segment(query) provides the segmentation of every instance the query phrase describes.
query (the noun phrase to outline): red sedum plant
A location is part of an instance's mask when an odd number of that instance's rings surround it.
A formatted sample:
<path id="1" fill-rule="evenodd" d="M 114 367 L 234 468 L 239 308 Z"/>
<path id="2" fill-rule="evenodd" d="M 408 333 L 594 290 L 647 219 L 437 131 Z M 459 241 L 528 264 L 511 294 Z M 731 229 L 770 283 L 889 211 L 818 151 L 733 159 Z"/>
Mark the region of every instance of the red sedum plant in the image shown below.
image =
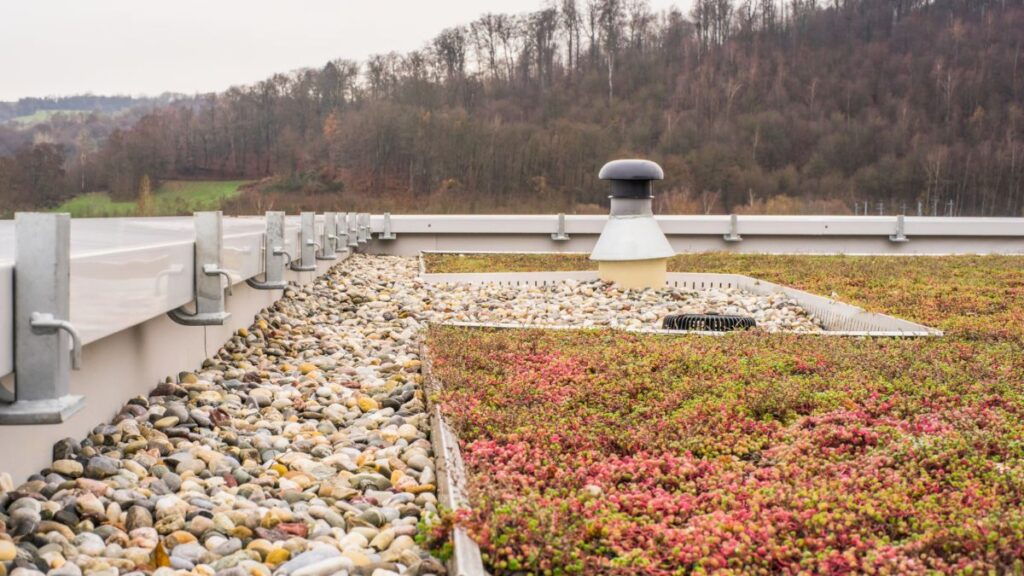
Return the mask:
<path id="1" fill-rule="evenodd" d="M 1024 571 L 1024 352 L 1019 327 L 957 319 L 954 292 L 970 311 L 999 294 L 1010 294 L 1011 305 L 1020 306 L 1019 271 L 992 270 L 980 296 L 969 289 L 984 273 L 959 269 L 962 259 L 899 259 L 911 278 L 933 278 L 918 289 L 925 301 L 937 297 L 942 306 L 925 305 L 916 318 L 948 329 L 946 339 L 861 339 L 745 333 L 720 337 L 638 335 L 607 331 L 559 332 L 435 328 L 429 335 L 435 376 L 445 385 L 436 398 L 458 434 L 468 469 L 472 511 L 458 518 L 481 545 L 490 569 L 497 573 L 669 574 L 710 572 L 775 573 L 951 573 Z M 855 278 L 825 279 L 823 258 L 786 258 L 787 269 L 772 280 L 807 269 L 803 288 L 848 288 L 862 306 L 899 313 L 913 301 L 913 284 L 895 284 L 910 295 L 893 295 L 893 285 L 860 282 Z M 837 271 L 865 270 L 838 257 Z M 1001 307 L 987 316 L 1013 317 L 1020 312 Z M 734 257 L 716 256 L 721 269 L 728 271 Z"/>

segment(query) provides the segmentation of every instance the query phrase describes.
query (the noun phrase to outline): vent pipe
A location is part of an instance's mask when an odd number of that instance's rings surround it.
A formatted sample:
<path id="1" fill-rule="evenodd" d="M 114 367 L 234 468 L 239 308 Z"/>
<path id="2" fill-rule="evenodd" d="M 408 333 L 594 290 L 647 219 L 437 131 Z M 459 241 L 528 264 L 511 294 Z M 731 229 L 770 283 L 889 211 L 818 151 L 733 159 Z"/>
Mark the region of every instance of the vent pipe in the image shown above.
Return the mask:
<path id="1" fill-rule="evenodd" d="M 630 159 L 613 161 L 604 165 L 599 174 L 600 179 L 609 181 L 611 185 L 611 208 L 608 220 L 589 258 L 599 263 L 599 278 L 625 288 L 661 288 L 665 286 L 667 259 L 675 254 L 652 214 L 653 181 L 664 179 L 664 173 L 658 164 L 646 160 Z"/>

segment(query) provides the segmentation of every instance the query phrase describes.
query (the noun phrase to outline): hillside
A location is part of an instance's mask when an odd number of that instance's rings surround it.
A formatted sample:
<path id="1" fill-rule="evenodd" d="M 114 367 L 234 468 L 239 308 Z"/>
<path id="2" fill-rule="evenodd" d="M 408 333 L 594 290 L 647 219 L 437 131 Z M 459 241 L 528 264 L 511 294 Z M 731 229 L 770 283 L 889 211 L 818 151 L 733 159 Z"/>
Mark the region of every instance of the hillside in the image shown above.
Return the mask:
<path id="1" fill-rule="evenodd" d="M 341 60 L 155 110 L 128 129 L 114 131 L 95 152 L 83 155 L 69 145 L 59 152 L 80 162 L 65 165 L 65 177 L 85 190 L 108 190 L 115 200 L 133 201 L 144 177 L 261 179 L 261 183 L 230 203 L 229 210 L 246 212 L 270 205 L 284 209 L 332 207 L 410 211 L 592 211 L 606 194 L 594 178 L 601 164 L 614 157 L 645 156 L 662 163 L 668 179 L 660 188 L 658 209 L 667 212 L 717 212 L 842 213 L 868 202 L 872 212 L 951 213 L 958 215 L 1024 215 L 1024 62 L 1024 1 L 836 0 L 821 4 L 808 0 L 698 0 L 690 14 L 652 12 L 644 2 L 559 0 L 557 6 L 522 15 L 488 14 L 471 23 L 445 30 L 419 52 L 378 55 L 362 63 Z"/>
<path id="2" fill-rule="evenodd" d="M 241 187 L 245 185 L 246 181 L 182 181 L 171 180 L 162 182 L 151 194 L 142 196 L 136 201 L 113 201 L 107 193 L 97 192 L 78 195 L 60 204 L 53 210 L 70 213 L 74 217 L 156 216 L 189 215 L 197 211 L 220 209 L 224 203 L 238 196 Z"/>
<path id="3" fill-rule="evenodd" d="M 176 99 L 180 99 L 181 95 L 167 94 L 154 98 L 123 96 L 102 96 L 87 94 L 63 97 L 35 98 L 24 98 L 11 102 L 0 102 L 0 123 L 10 121 L 25 123 L 31 118 L 42 120 L 53 114 L 60 113 L 76 114 L 81 113 L 114 114 L 135 108 L 165 105 Z"/>

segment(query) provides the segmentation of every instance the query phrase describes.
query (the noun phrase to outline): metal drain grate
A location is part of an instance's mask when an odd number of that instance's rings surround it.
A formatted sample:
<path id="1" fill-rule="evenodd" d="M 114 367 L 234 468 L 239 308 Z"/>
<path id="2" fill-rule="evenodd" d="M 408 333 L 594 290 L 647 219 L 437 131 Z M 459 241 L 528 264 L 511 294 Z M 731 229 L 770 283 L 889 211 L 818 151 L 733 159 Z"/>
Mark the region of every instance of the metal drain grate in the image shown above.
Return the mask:
<path id="1" fill-rule="evenodd" d="M 756 326 L 755 320 L 749 316 L 706 314 L 683 314 L 666 316 L 663 321 L 663 328 L 670 330 L 690 330 L 722 332 L 726 331 L 751 329 Z"/>

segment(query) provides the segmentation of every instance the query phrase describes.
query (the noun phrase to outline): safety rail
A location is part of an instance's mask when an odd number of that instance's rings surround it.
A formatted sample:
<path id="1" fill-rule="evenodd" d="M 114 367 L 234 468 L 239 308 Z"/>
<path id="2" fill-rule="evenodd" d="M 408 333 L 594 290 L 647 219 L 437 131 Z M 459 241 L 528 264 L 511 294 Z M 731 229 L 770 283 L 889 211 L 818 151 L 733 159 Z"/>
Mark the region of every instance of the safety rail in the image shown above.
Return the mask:
<path id="1" fill-rule="evenodd" d="M 190 326 L 221 326 L 232 316 L 226 307 L 234 286 L 244 282 L 254 290 L 282 290 L 288 287 L 287 269 L 316 273 L 318 260 L 335 260 L 352 252 L 345 234 L 338 234 L 340 217 L 334 212 L 319 216 L 311 212 L 288 218 L 283 212 L 268 212 L 265 217 L 223 217 L 220 212 L 199 212 L 194 217 L 89 219 L 72 219 L 65 213 L 19 213 L 14 220 L 0 222 L 0 425 L 62 423 L 83 406 L 89 399 L 70 393 L 70 370 L 78 368 L 82 347 L 140 325 L 165 314 L 179 324 Z M 358 215 L 366 223 L 370 215 Z"/>
<path id="2" fill-rule="evenodd" d="M 964 254 L 1024 254 L 1024 218 L 997 218 L 878 216 L 769 216 L 733 215 L 659 215 L 655 218 L 675 252 L 725 251 L 750 253 L 823 254 L 903 254 L 926 255 Z M 376 242 L 370 252 L 412 256 L 424 250 L 546 252 L 590 252 L 608 219 L 608 215 L 397 215 L 372 215 L 369 229 L 376 235 L 390 238 L 389 242 Z"/>

